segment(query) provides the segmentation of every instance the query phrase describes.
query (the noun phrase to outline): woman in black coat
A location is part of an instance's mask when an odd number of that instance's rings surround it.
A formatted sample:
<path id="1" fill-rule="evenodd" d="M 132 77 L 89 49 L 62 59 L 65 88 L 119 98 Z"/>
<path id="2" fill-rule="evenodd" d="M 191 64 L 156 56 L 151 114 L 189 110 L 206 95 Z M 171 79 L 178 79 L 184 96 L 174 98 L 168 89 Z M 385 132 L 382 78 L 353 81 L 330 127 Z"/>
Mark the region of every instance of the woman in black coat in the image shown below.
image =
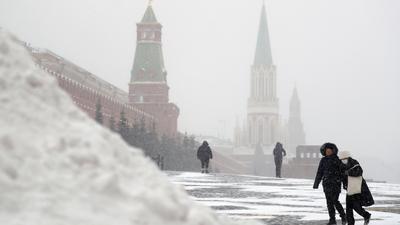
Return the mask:
<path id="1" fill-rule="evenodd" d="M 326 143 L 320 147 L 321 153 L 324 157 L 320 161 L 315 180 L 313 187 L 314 189 L 318 189 L 319 184 L 322 181 L 323 188 L 325 195 L 330 219 L 329 220 L 328 225 L 338 224 L 336 222 L 335 213 L 336 215 L 335 209 L 339 212 L 343 225 L 347 224 L 345 212 L 339 200 L 339 196 L 341 191 L 341 186 L 343 178 L 343 173 L 344 166 L 339 159 L 337 155 L 338 149 L 335 144 L 331 143 Z"/>
<path id="2" fill-rule="evenodd" d="M 345 172 L 344 187 L 347 191 L 346 200 L 346 212 L 348 223 L 348 225 L 354 225 L 355 223 L 353 212 L 354 209 L 357 213 L 364 218 L 364 225 L 369 224 L 371 214 L 364 209 L 363 206 L 370 206 L 374 204 L 374 200 L 365 180 L 362 178 L 363 170 L 358 161 L 351 157 L 349 152 L 340 152 L 339 157 L 345 166 Z"/>

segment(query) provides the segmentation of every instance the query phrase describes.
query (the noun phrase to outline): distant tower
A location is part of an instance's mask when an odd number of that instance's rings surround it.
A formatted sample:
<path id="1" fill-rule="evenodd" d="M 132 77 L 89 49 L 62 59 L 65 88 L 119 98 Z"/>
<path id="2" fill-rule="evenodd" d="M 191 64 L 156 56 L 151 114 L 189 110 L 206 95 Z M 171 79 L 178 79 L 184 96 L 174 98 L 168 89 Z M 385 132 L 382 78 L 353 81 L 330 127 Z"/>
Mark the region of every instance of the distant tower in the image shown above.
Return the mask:
<path id="1" fill-rule="evenodd" d="M 301 119 L 301 104 L 296 86 L 295 87 L 292 96 L 290 104 L 290 108 L 288 124 L 287 126 L 288 132 L 288 144 L 287 148 L 291 153 L 295 154 L 296 147 L 299 145 L 304 145 L 305 143 L 305 133 Z"/>
<path id="2" fill-rule="evenodd" d="M 174 104 L 169 102 L 169 87 L 167 83 L 167 72 L 164 65 L 164 61 L 162 49 L 162 43 L 161 39 L 162 35 L 162 26 L 157 20 L 150 1 L 146 11 L 140 23 L 137 24 L 137 40 L 136 51 L 131 74 L 131 78 L 129 86 L 129 100 L 130 104 L 140 108 L 152 115 L 154 115 L 157 121 L 156 126 L 157 131 L 161 135 L 174 136 L 177 132 L 177 121 L 179 114 L 179 108 Z"/>
<path id="3" fill-rule="evenodd" d="M 248 101 L 247 113 L 248 127 L 248 141 L 250 145 L 254 146 L 259 143 L 263 145 L 271 145 L 278 141 L 279 129 L 279 104 L 276 92 L 277 92 L 277 87 L 276 68 L 273 63 L 266 14 L 265 4 L 263 4 L 262 8 L 255 56 L 251 71 L 251 92 Z"/>

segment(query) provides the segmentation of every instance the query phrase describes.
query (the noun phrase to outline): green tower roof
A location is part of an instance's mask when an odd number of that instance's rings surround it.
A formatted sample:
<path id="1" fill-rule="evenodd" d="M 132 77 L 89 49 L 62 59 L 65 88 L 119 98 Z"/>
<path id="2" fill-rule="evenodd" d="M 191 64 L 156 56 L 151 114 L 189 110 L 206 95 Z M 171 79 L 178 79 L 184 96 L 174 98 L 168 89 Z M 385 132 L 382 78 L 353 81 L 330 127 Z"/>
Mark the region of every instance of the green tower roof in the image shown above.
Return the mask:
<path id="1" fill-rule="evenodd" d="M 137 42 L 135 55 L 133 65 L 131 72 L 131 83 L 136 82 L 166 82 L 166 77 L 167 73 L 165 69 L 162 48 L 161 40 L 155 40 L 154 38 L 146 39 Z M 161 32 L 161 25 L 154 27 L 154 24 L 160 25 L 157 21 L 153 10 L 151 5 L 149 5 L 144 15 L 142 21 L 138 25 L 138 27 L 147 27 L 146 31 L 140 31 L 147 34 L 144 35 L 154 35 L 157 32 Z"/>
<path id="2" fill-rule="evenodd" d="M 145 13 L 141 21 L 141 23 L 158 23 L 156 18 L 155 14 L 151 5 L 150 4 L 147 8 Z"/>
<path id="3" fill-rule="evenodd" d="M 167 73 L 165 69 L 161 44 L 153 43 L 138 43 L 136 49 L 135 57 L 133 67 L 131 73 L 131 82 L 166 82 L 166 77 Z"/>
<path id="4" fill-rule="evenodd" d="M 256 50 L 254 62 L 254 65 L 273 65 L 272 56 L 270 42 L 268 28 L 265 4 L 263 4 L 260 21 L 258 35 Z"/>

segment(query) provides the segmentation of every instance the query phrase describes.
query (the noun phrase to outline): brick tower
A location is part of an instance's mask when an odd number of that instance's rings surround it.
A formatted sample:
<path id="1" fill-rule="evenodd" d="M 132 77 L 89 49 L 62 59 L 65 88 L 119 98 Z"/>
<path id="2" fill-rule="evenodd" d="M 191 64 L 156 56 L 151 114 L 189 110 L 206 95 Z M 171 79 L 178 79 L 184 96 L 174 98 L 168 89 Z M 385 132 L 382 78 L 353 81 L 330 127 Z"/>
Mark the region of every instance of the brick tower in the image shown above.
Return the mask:
<path id="1" fill-rule="evenodd" d="M 165 68 L 162 49 L 162 26 L 157 20 L 150 1 L 146 11 L 140 23 L 137 23 L 137 38 L 136 51 L 131 74 L 131 79 L 129 85 L 129 100 L 130 104 L 141 109 L 155 117 L 157 121 L 156 126 L 157 132 L 161 135 L 173 136 L 177 134 L 177 121 L 179 114 L 179 108 L 174 104 L 169 102 L 169 87 L 167 83 L 167 72 Z"/>

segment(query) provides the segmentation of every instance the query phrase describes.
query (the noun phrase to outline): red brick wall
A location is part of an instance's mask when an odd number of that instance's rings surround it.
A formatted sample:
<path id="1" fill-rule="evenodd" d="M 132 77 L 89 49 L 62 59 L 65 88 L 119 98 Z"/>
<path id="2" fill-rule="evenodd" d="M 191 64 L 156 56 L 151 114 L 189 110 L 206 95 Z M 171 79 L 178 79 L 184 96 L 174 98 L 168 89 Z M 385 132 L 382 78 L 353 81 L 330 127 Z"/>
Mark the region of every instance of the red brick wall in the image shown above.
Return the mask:
<path id="1" fill-rule="evenodd" d="M 169 87 L 164 83 L 150 83 L 152 82 L 147 83 L 143 82 L 145 83 L 131 83 L 129 86 L 129 102 L 132 103 L 139 103 L 144 102 L 148 103 L 152 102 L 163 103 L 168 103 L 169 101 Z"/>
<path id="2" fill-rule="evenodd" d="M 138 82 L 129 84 L 129 100 L 130 104 L 154 116 L 158 122 L 156 125 L 156 129 L 160 135 L 175 136 L 177 133 L 177 122 L 179 114 L 179 108 L 174 104 L 169 102 L 169 88 L 166 83 L 158 82 Z"/>
<path id="3" fill-rule="evenodd" d="M 90 117 L 95 118 L 96 106 L 97 102 L 100 101 L 102 107 L 103 121 L 103 125 L 110 126 L 109 122 L 112 115 L 117 124 L 120 118 L 120 113 L 123 109 L 130 125 L 131 124 L 138 121 L 140 121 L 143 117 L 149 129 L 152 126 L 153 122 L 158 123 L 157 119 L 153 116 L 137 107 L 135 107 L 126 103 L 119 102 L 119 101 L 109 96 L 104 95 L 94 90 L 68 78 L 68 77 L 62 75 L 45 68 L 42 68 L 57 79 L 59 86 L 67 92 L 71 97 L 76 105 L 86 112 Z"/>
<path id="4" fill-rule="evenodd" d="M 146 112 L 151 112 L 152 114 L 158 122 L 157 124 L 156 122 L 156 128 L 157 132 L 161 135 L 164 135 L 172 137 L 177 135 L 178 133 L 177 126 L 177 122 L 179 114 L 179 109 L 175 104 L 171 103 L 132 103 L 135 107 L 139 108 Z"/>

